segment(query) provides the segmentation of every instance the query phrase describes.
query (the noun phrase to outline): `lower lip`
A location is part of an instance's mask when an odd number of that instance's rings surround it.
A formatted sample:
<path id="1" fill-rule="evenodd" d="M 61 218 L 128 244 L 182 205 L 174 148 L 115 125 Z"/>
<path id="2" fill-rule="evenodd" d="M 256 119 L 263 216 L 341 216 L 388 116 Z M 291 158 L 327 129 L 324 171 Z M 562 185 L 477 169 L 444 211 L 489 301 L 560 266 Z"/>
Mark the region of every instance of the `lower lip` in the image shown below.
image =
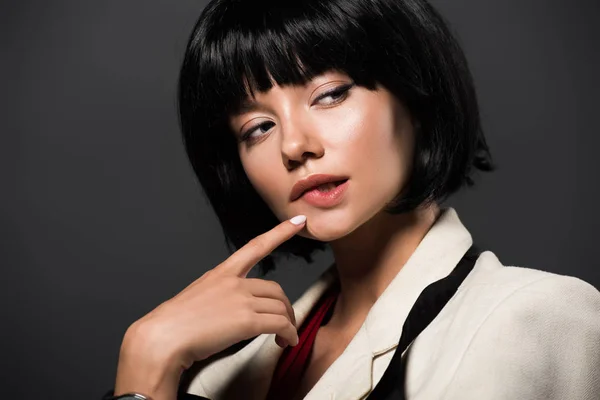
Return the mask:
<path id="1" fill-rule="evenodd" d="M 323 192 L 316 189 L 311 190 L 304 193 L 300 198 L 301 199 L 314 206 L 317 207 L 327 208 L 332 207 L 338 204 L 342 201 L 344 194 L 349 184 L 349 180 L 346 180 L 345 182 L 328 191 Z"/>

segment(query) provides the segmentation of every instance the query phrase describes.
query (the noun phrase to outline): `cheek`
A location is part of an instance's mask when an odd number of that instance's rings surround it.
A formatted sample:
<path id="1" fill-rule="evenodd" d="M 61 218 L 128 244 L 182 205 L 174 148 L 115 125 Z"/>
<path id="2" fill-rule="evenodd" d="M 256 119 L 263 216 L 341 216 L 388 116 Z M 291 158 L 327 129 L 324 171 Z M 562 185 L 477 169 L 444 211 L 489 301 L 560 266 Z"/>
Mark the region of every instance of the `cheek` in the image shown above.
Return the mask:
<path id="1" fill-rule="evenodd" d="M 387 104 L 377 103 L 370 107 L 358 108 L 344 118 L 342 125 L 335 129 L 342 134 L 337 136 L 336 146 L 345 149 L 346 159 L 354 165 L 353 172 L 358 173 L 371 180 L 373 184 L 393 181 L 393 184 L 397 184 L 398 176 L 408 169 L 412 161 L 412 130 L 411 125 L 400 110 L 395 110 Z M 356 168 L 357 164 L 361 167 Z"/>
<path id="2" fill-rule="evenodd" d="M 272 211 L 276 212 L 277 206 L 285 194 L 282 186 L 274 184 L 274 182 L 285 182 L 284 177 L 278 175 L 281 168 L 281 160 L 279 160 L 279 166 L 273 159 L 273 157 L 262 157 L 258 154 L 240 154 L 240 158 L 246 174 L 249 180 L 258 194 L 269 207 Z"/>
<path id="3" fill-rule="evenodd" d="M 395 109 L 387 103 L 372 108 L 360 118 L 361 122 L 356 124 L 356 130 L 352 138 L 352 146 L 347 147 L 346 159 L 350 161 L 353 175 L 356 183 L 354 188 L 351 206 L 348 210 L 353 217 L 347 220 L 340 218 L 341 227 L 351 231 L 370 219 L 378 213 L 390 202 L 394 199 L 406 184 L 411 172 L 413 148 L 413 133 L 412 124 L 409 117 L 404 114 L 402 109 Z M 319 227 L 323 230 L 329 232 L 329 227 Z"/>

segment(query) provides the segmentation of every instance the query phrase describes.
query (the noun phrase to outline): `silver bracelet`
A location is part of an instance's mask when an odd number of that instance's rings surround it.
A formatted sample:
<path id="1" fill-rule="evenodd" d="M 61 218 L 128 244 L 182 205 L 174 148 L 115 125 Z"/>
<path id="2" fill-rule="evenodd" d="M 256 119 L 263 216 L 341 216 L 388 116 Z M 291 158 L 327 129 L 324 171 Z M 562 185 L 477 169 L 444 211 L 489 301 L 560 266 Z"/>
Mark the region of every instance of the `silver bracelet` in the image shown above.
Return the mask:
<path id="1" fill-rule="evenodd" d="M 104 400 L 152 400 L 151 398 L 137 393 L 127 393 L 121 395 L 109 397 Z"/>

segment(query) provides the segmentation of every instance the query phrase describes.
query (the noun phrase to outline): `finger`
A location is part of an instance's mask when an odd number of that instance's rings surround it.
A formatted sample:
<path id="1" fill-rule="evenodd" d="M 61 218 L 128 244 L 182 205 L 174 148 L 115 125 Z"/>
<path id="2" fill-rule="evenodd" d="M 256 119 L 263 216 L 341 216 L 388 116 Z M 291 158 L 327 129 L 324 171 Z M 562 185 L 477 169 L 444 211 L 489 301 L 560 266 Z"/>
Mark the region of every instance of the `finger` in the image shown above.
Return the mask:
<path id="1" fill-rule="evenodd" d="M 276 336 L 280 336 L 286 343 L 293 346 L 297 345 L 299 341 L 298 334 L 295 328 L 286 317 L 278 314 L 256 314 L 257 317 L 253 323 L 253 335 L 259 335 L 265 333 L 272 334 L 276 334 Z"/>
<path id="2" fill-rule="evenodd" d="M 277 299 L 255 297 L 252 303 L 252 308 L 256 313 L 263 314 L 276 314 L 285 316 L 295 326 L 293 319 L 288 310 L 285 304 L 281 301 Z"/>
<path id="3" fill-rule="evenodd" d="M 280 285 L 277 282 L 273 281 L 256 278 L 252 278 L 244 280 L 244 284 L 249 292 L 258 299 L 262 298 L 269 299 L 273 299 L 281 304 L 285 305 L 287 313 L 294 326 L 297 328 L 295 314 L 292 304 Z"/>
<path id="4" fill-rule="evenodd" d="M 276 335 L 275 339 L 275 343 L 279 346 L 283 348 L 287 347 L 289 345 L 285 339 L 278 335 Z"/>
<path id="5" fill-rule="evenodd" d="M 254 238 L 230 256 L 224 263 L 219 266 L 219 270 L 223 270 L 241 277 L 246 277 L 250 270 L 262 259 L 268 255 L 281 244 L 295 235 L 303 228 L 306 222 L 306 216 L 300 215 L 282 222 L 270 230 Z"/>

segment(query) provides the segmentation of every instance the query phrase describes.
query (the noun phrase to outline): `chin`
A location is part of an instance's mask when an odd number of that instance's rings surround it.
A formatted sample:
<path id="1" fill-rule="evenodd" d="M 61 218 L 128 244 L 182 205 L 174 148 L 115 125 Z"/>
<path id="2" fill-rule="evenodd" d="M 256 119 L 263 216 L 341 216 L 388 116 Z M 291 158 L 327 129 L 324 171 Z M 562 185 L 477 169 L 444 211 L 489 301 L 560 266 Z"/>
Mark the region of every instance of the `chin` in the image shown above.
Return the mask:
<path id="1" fill-rule="evenodd" d="M 326 242 L 330 242 L 341 238 L 352 232 L 356 227 L 351 218 L 348 217 L 347 213 L 343 213 L 346 215 L 341 215 L 336 219 L 333 215 L 323 216 L 308 216 L 306 227 L 298 235 L 308 238 Z"/>
<path id="2" fill-rule="evenodd" d="M 321 231 L 315 232 L 307 228 L 298 234 L 300 236 L 311 239 L 317 240 L 323 242 L 330 242 L 341 238 L 345 236 L 348 232 L 336 232 L 329 230 L 325 232 Z"/>

